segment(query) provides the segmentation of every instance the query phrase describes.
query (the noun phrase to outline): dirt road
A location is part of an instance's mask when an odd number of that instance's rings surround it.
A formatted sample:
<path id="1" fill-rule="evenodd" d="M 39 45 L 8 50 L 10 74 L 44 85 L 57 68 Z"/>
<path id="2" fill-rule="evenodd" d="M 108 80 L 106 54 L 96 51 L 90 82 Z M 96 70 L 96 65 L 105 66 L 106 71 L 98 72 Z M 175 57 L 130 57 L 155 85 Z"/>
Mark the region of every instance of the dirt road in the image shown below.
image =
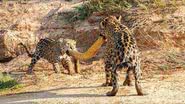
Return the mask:
<path id="1" fill-rule="evenodd" d="M 180 71 L 182 72 L 177 72 L 171 75 L 156 75 L 151 78 L 146 78 L 141 81 L 143 89 L 146 95 L 142 96 L 137 96 L 136 93 L 135 88 L 134 86 L 130 87 L 120 86 L 119 94 L 115 97 L 109 97 L 105 96 L 105 93 L 110 90 L 111 90 L 111 87 L 100 87 L 100 86 L 104 81 L 104 73 L 101 72 L 92 74 L 87 78 L 80 75 L 70 76 L 66 78 L 65 77 L 66 81 L 61 81 L 61 84 L 52 89 L 43 91 L 28 93 L 18 94 L 14 95 L 2 96 L 0 98 L 0 103 L 3 104 L 185 104 L 185 71 Z M 122 76 L 119 81 L 121 86 L 124 77 Z M 69 79 L 73 78 L 73 82 Z M 70 80 L 70 83 L 69 85 L 68 81 L 67 80 Z"/>

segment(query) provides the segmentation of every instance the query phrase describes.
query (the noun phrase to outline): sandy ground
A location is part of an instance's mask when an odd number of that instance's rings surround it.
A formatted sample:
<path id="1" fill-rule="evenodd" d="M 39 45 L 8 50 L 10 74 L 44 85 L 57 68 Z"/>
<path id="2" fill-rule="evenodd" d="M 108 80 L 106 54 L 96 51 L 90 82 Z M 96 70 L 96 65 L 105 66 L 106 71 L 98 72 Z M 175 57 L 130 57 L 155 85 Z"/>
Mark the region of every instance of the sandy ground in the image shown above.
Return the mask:
<path id="1" fill-rule="evenodd" d="M 23 93 L 14 95 L 11 95 L 1 96 L 0 99 L 1 104 L 185 104 L 185 76 L 184 78 L 185 71 L 180 71 L 182 72 L 175 72 L 174 74 L 168 75 L 156 75 L 151 78 L 148 78 L 141 80 L 141 82 L 145 95 L 143 96 L 137 96 L 136 94 L 135 87 L 133 86 L 129 87 L 125 86 L 121 86 L 120 87 L 119 93 L 114 97 L 109 97 L 105 96 L 106 92 L 111 90 L 111 87 L 103 87 L 99 86 L 104 82 L 104 74 L 103 72 L 95 73 L 92 74 L 87 78 L 80 75 L 68 76 L 70 77 L 65 78 L 65 81 L 61 81 L 61 84 L 52 89 L 36 92 Z M 121 76 L 120 81 L 119 79 L 120 85 L 121 85 L 123 81 L 124 76 L 118 75 Z M 69 81 L 66 80 L 70 79 L 70 84 Z M 73 81 L 71 81 L 72 79 L 73 77 Z"/>

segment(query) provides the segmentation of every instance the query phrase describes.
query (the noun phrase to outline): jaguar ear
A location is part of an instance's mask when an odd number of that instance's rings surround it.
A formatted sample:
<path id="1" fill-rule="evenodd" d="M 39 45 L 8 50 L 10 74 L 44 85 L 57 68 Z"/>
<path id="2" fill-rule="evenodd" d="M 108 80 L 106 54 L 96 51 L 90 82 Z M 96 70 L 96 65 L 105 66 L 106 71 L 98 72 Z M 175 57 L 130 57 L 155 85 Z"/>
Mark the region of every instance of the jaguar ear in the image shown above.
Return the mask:
<path id="1" fill-rule="evenodd" d="M 116 19 L 120 22 L 121 22 L 122 16 L 120 15 L 121 16 L 117 16 Z"/>

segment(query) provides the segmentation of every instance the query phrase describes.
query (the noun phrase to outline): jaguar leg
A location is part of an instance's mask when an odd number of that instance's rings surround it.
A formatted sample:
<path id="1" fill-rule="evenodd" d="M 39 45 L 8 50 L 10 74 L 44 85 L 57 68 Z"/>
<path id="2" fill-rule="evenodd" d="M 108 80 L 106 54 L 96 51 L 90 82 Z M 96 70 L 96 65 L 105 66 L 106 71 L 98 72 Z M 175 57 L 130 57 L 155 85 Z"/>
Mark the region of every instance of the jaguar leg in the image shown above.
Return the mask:
<path id="1" fill-rule="evenodd" d="M 36 62 L 34 61 L 32 61 L 28 68 L 27 72 L 25 73 L 29 74 L 33 74 L 33 67 L 35 66 Z"/>
<path id="2" fill-rule="evenodd" d="M 136 66 L 135 68 L 134 66 L 134 71 L 135 83 L 135 87 L 138 95 L 143 95 L 143 92 L 141 87 L 139 83 L 139 79 L 141 75 L 139 74 L 141 74 L 140 71 L 140 67 Z"/>
<path id="3" fill-rule="evenodd" d="M 69 75 L 74 74 L 74 69 L 72 61 L 70 60 L 71 61 L 67 61 L 67 63 L 68 69 L 67 67 L 68 73 Z"/>
<path id="4" fill-rule="evenodd" d="M 33 56 L 31 60 L 31 62 L 26 73 L 29 74 L 33 74 L 33 68 L 37 62 L 40 58 L 39 56 Z"/>
<path id="5" fill-rule="evenodd" d="M 59 63 L 55 62 L 57 63 L 53 63 L 53 68 L 56 74 L 57 73 L 61 73 L 60 67 Z"/>
<path id="6" fill-rule="evenodd" d="M 119 88 L 118 81 L 117 67 L 117 66 L 111 70 L 111 74 L 112 80 L 111 79 L 112 83 L 112 87 L 113 87 L 112 91 L 108 92 L 107 95 L 108 96 L 115 96 L 117 93 Z"/>
<path id="7" fill-rule="evenodd" d="M 123 86 L 128 86 L 126 85 L 130 86 L 134 86 L 133 85 L 131 81 L 131 72 L 132 68 L 130 66 L 127 70 L 126 74 L 126 78 L 124 82 L 123 81 Z"/>
<path id="8" fill-rule="evenodd" d="M 75 59 L 74 59 L 74 65 L 75 73 L 79 73 L 80 69 L 80 65 L 79 60 Z"/>
<path id="9" fill-rule="evenodd" d="M 105 72 L 106 78 L 106 82 L 101 85 L 103 86 L 112 86 L 111 75 L 111 68 L 107 65 L 105 65 Z"/>

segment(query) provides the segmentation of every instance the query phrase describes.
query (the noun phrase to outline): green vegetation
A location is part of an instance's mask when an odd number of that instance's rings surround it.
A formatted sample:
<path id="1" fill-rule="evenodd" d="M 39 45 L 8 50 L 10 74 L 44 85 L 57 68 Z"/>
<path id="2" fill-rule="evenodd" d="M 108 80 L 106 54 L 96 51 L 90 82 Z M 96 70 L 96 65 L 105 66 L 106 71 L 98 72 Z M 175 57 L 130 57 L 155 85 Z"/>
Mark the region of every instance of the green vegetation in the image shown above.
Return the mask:
<path id="1" fill-rule="evenodd" d="M 0 91 L 8 90 L 11 89 L 9 90 L 14 89 L 16 89 L 22 87 L 22 85 L 20 84 L 14 79 L 8 75 L 3 75 L 1 72 L 0 74 Z"/>
<path id="2" fill-rule="evenodd" d="M 127 2 L 127 0 L 92 0 L 88 1 L 87 3 L 85 3 L 81 6 L 75 8 L 75 10 L 76 10 L 74 14 L 72 15 L 71 16 L 69 21 L 82 20 L 86 19 L 89 16 L 94 12 L 111 12 L 109 11 L 113 12 L 123 10 L 127 8 L 128 8 L 132 7 L 131 3 Z"/>
<path id="3" fill-rule="evenodd" d="M 128 2 L 126 1 L 128 0 L 91 0 L 90 2 L 86 4 L 86 5 L 91 12 L 102 11 L 112 11 L 123 10 L 123 9 L 132 7 L 132 5 Z"/>
<path id="4" fill-rule="evenodd" d="M 160 66 L 157 67 L 161 70 L 164 71 L 171 69 L 170 65 L 164 64 Z"/>
<path id="5" fill-rule="evenodd" d="M 141 9 L 148 10 L 150 8 L 164 8 L 168 6 L 173 6 L 174 8 L 177 4 L 177 0 L 167 0 L 169 1 L 161 0 L 146 0 L 148 1 L 142 0 L 87 0 L 84 4 L 80 6 L 75 8 L 77 10 L 74 13 L 69 16 L 68 20 L 71 22 L 78 20 L 83 20 L 90 16 L 93 12 L 99 12 L 110 13 L 108 14 L 115 12 L 119 12 L 121 11 L 130 9 L 132 7 L 139 7 Z M 182 0 L 180 4 L 182 4 L 185 0 Z"/>
<path id="6" fill-rule="evenodd" d="M 154 0 L 154 4 L 159 7 L 165 7 L 166 6 L 166 2 L 162 0 Z"/>

